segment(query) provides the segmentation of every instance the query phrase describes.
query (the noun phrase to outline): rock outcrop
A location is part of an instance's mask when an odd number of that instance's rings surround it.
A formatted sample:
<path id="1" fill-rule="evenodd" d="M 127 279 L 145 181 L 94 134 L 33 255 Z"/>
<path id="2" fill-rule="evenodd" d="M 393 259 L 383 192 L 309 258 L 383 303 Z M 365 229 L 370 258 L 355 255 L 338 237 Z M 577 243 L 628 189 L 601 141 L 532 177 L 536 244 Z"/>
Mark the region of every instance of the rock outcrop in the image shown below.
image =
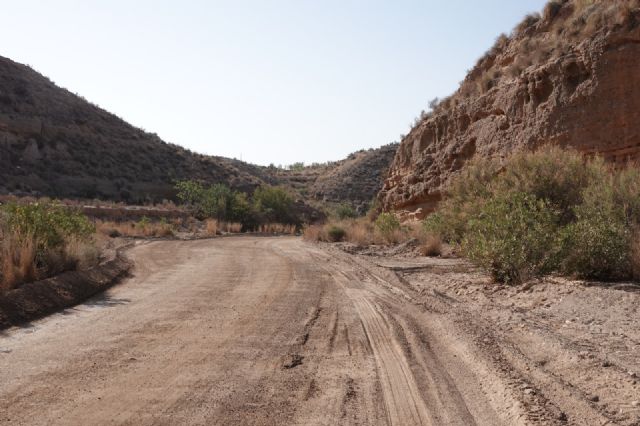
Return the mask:
<path id="1" fill-rule="evenodd" d="M 511 37 L 502 36 L 464 81 L 456 94 L 447 99 L 421 120 L 403 140 L 395 157 L 379 198 L 384 209 L 398 211 L 401 216 L 421 218 L 434 209 L 446 190 L 448 181 L 472 156 L 504 157 L 517 150 L 533 149 L 547 143 L 574 148 L 588 155 L 601 155 L 612 162 L 625 163 L 640 158 L 640 7 L 635 0 L 596 1 L 592 6 L 581 6 L 584 2 L 560 1 L 550 2 L 542 16 L 529 16 L 516 29 Z"/>

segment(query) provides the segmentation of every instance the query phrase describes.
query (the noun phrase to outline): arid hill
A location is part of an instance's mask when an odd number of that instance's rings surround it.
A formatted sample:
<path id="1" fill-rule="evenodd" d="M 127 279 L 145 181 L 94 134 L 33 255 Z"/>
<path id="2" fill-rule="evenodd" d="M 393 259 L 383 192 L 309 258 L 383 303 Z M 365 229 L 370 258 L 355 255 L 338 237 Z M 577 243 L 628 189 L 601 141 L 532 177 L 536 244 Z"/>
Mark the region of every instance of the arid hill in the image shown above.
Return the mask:
<path id="1" fill-rule="evenodd" d="M 361 211 L 365 211 L 382 187 L 386 174 L 398 147 L 398 143 L 392 143 L 376 149 L 363 150 L 350 154 L 346 159 L 319 165 L 314 165 L 295 170 L 280 170 L 274 171 L 274 178 L 283 183 L 287 184 L 302 194 L 307 199 L 324 202 L 335 203 L 350 203 Z"/>
<path id="2" fill-rule="evenodd" d="M 622 163 L 640 158 L 640 2 L 636 0 L 597 0 L 593 1 L 559 0 L 548 2 L 542 14 L 529 15 L 516 27 L 510 36 L 502 35 L 468 75 L 457 92 L 437 105 L 431 113 L 423 115 L 417 124 L 401 143 L 379 198 L 385 209 L 398 211 L 406 217 L 421 217 L 433 210 L 445 191 L 449 180 L 472 156 L 503 157 L 520 149 L 533 149 L 545 144 L 572 147 L 588 155 L 599 154 L 614 162 Z"/>
<path id="3" fill-rule="evenodd" d="M 0 193 L 28 194 L 75 198 L 97 198 L 136 203 L 158 201 L 174 197 L 173 184 L 177 179 L 193 179 L 224 183 L 235 189 L 249 191 L 262 184 L 287 185 L 297 190 L 303 199 L 347 201 L 357 204 L 370 201 L 381 188 L 384 174 L 392 159 L 397 145 L 389 145 L 375 150 L 361 151 L 344 160 L 307 168 L 300 171 L 286 171 L 253 165 L 232 159 L 200 155 L 161 140 L 158 136 L 132 126 L 118 117 L 59 87 L 29 67 L 0 56 Z"/>
<path id="4" fill-rule="evenodd" d="M 116 116 L 57 86 L 45 77 L 28 67 L 0 57 L 0 191 L 30 193 L 62 197 L 101 198 L 131 202 L 157 201 L 172 196 L 172 184 L 176 178 L 193 178 L 226 183 L 237 189 L 249 189 L 271 180 L 262 168 L 226 158 L 202 156 L 163 141 L 154 135 L 132 126 Z"/>

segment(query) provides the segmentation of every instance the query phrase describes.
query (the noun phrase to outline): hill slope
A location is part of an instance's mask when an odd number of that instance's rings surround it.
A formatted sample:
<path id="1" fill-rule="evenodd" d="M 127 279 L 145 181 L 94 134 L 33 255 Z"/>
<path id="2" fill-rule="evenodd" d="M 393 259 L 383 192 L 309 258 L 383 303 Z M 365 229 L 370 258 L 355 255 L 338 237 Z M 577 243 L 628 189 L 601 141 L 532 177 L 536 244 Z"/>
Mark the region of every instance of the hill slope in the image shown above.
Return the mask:
<path id="1" fill-rule="evenodd" d="M 0 57 L 0 193 L 31 194 L 75 198 L 96 198 L 138 203 L 168 199 L 174 195 L 173 184 L 176 179 L 199 179 L 210 183 L 221 182 L 239 190 L 250 191 L 261 184 L 286 185 L 296 190 L 305 199 L 340 202 L 347 201 L 357 204 L 370 201 L 381 188 L 384 174 L 395 153 L 396 145 L 355 153 L 345 160 L 307 168 L 301 171 L 286 171 L 253 165 L 228 158 L 199 155 L 176 145 L 166 143 L 157 136 L 132 126 L 116 116 L 57 86 L 48 79 L 25 65 Z"/>
<path id="2" fill-rule="evenodd" d="M 311 200 L 333 203 L 350 203 L 364 212 L 382 187 L 386 174 L 398 147 L 398 143 L 386 145 L 376 149 L 362 150 L 351 154 L 345 159 L 325 164 L 306 167 L 300 170 L 279 170 L 274 172 L 274 178 L 283 183 L 287 184 Z"/>
<path id="3" fill-rule="evenodd" d="M 598 0 L 590 2 L 575 0 L 558 0 L 549 2 L 542 15 L 529 15 L 516 28 L 511 36 L 501 36 L 465 79 L 456 93 L 439 104 L 432 113 L 425 115 L 401 143 L 379 197 L 384 209 L 399 211 L 419 218 L 433 210 L 446 189 L 448 180 L 473 156 L 503 157 L 516 150 L 533 149 L 546 143 L 575 148 L 588 155 L 600 154 L 611 161 L 622 163 L 640 158 L 640 3 L 636 0 Z"/>
<path id="4" fill-rule="evenodd" d="M 0 57 L 0 192 L 35 192 L 46 195 L 62 197 L 102 198 L 134 202 L 157 200 L 171 197 L 174 179 L 195 178 L 215 182 L 225 182 L 235 188 L 247 190 L 272 179 L 262 168 L 226 158 L 202 156 L 163 141 L 153 134 L 147 133 L 130 125 L 114 115 L 61 88 L 28 67 Z"/>

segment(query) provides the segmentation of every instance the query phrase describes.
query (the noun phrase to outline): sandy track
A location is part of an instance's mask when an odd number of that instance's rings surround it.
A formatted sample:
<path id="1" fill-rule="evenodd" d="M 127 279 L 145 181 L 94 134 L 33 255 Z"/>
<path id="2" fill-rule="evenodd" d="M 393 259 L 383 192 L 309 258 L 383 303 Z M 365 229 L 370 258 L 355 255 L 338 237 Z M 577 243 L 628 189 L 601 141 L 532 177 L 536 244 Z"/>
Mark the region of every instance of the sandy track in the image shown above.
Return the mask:
<path id="1" fill-rule="evenodd" d="M 136 264 L 133 277 L 98 298 L 20 329 L 12 329 L 0 334 L 0 421 L 9 424 L 236 424 L 277 425 L 288 424 L 493 425 L 526 423 L 523 409 L 490 366 L 477 356 L 451 324 L 436 318 L 435 308 L 416 303 L 415 297 L 393 273 L 336 251 L 329 251 L 293 238 L 238 237 L 195 241 L 165 241 L 138 245 L 129 252 Z"/>

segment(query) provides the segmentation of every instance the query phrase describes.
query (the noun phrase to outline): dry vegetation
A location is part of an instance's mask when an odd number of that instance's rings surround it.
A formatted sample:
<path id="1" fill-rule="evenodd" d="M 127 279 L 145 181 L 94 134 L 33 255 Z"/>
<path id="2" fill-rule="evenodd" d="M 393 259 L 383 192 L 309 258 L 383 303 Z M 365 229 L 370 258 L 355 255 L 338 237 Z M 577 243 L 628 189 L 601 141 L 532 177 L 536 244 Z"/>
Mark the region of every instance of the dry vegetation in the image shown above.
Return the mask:
<path id="1" fill-rule="evenodd" d="M 426 256 L 438 256 L 442 254 L 443 244 L 439 235 L 427 232 L 421 223 L 400 224 L 398 220 L 391 213 L 382 213 L 374 219 L 370 217 L 350 218 L 342 219 L 336 218 L 325 223 L 307 226 L 303 230 L 303 238 L 308 241 L 315 242 L 321 241 L 328 242 L 347 242 L 360 247 L 375 245 L 390 245 L 406 243 L 410 241 L 415 241 L 419 247 L 419 252 Z"/>
<path id="2" fill-rule="evenodd" d="M 154 223 L 149 219 L 144 217 L 139 221 L 108 221 L 96 220 L 96 228 L 98 232 L 111 238 L 120 237 L 170 237 L 174 235 L 175 226 L 163 219 Z"/>
<path id="3" fill-rule="evenodd" d="M 22 284 L 51 276 L 66 270 L 91 267 L 97 263 L 100 255 L 93 238 L 94 227 L 79 211 L 52 204 L 7 204 L 0 209 L 0 291 L 10 290 Z"/>
<path id="4" fill-rule="evenodd" d="M 520 77 L 530 66 L 538 66 L 566 55 L 577 53 L 581 41 L 589 39 L 600 32 L 605 32 L 612 28 L 621 26 L 634 27 L 640 22 L 640 0 L 553 0 L 548 2 L 541 14 L 535 13 L 527 15 L 514 29 L 510 35 L 500 34 L 492 48 L 481 57 L 460 86 L 459 90 L 451 96 L 442 100 L 435 100 L 430 106 L 434 113 L 438 113 L 454 107 L 464 99 L 482 95 L 504 81 Z M 429 118 L 430 114 L 423 112 L 414 124 L 418 124 L 423 120 Z"/>

